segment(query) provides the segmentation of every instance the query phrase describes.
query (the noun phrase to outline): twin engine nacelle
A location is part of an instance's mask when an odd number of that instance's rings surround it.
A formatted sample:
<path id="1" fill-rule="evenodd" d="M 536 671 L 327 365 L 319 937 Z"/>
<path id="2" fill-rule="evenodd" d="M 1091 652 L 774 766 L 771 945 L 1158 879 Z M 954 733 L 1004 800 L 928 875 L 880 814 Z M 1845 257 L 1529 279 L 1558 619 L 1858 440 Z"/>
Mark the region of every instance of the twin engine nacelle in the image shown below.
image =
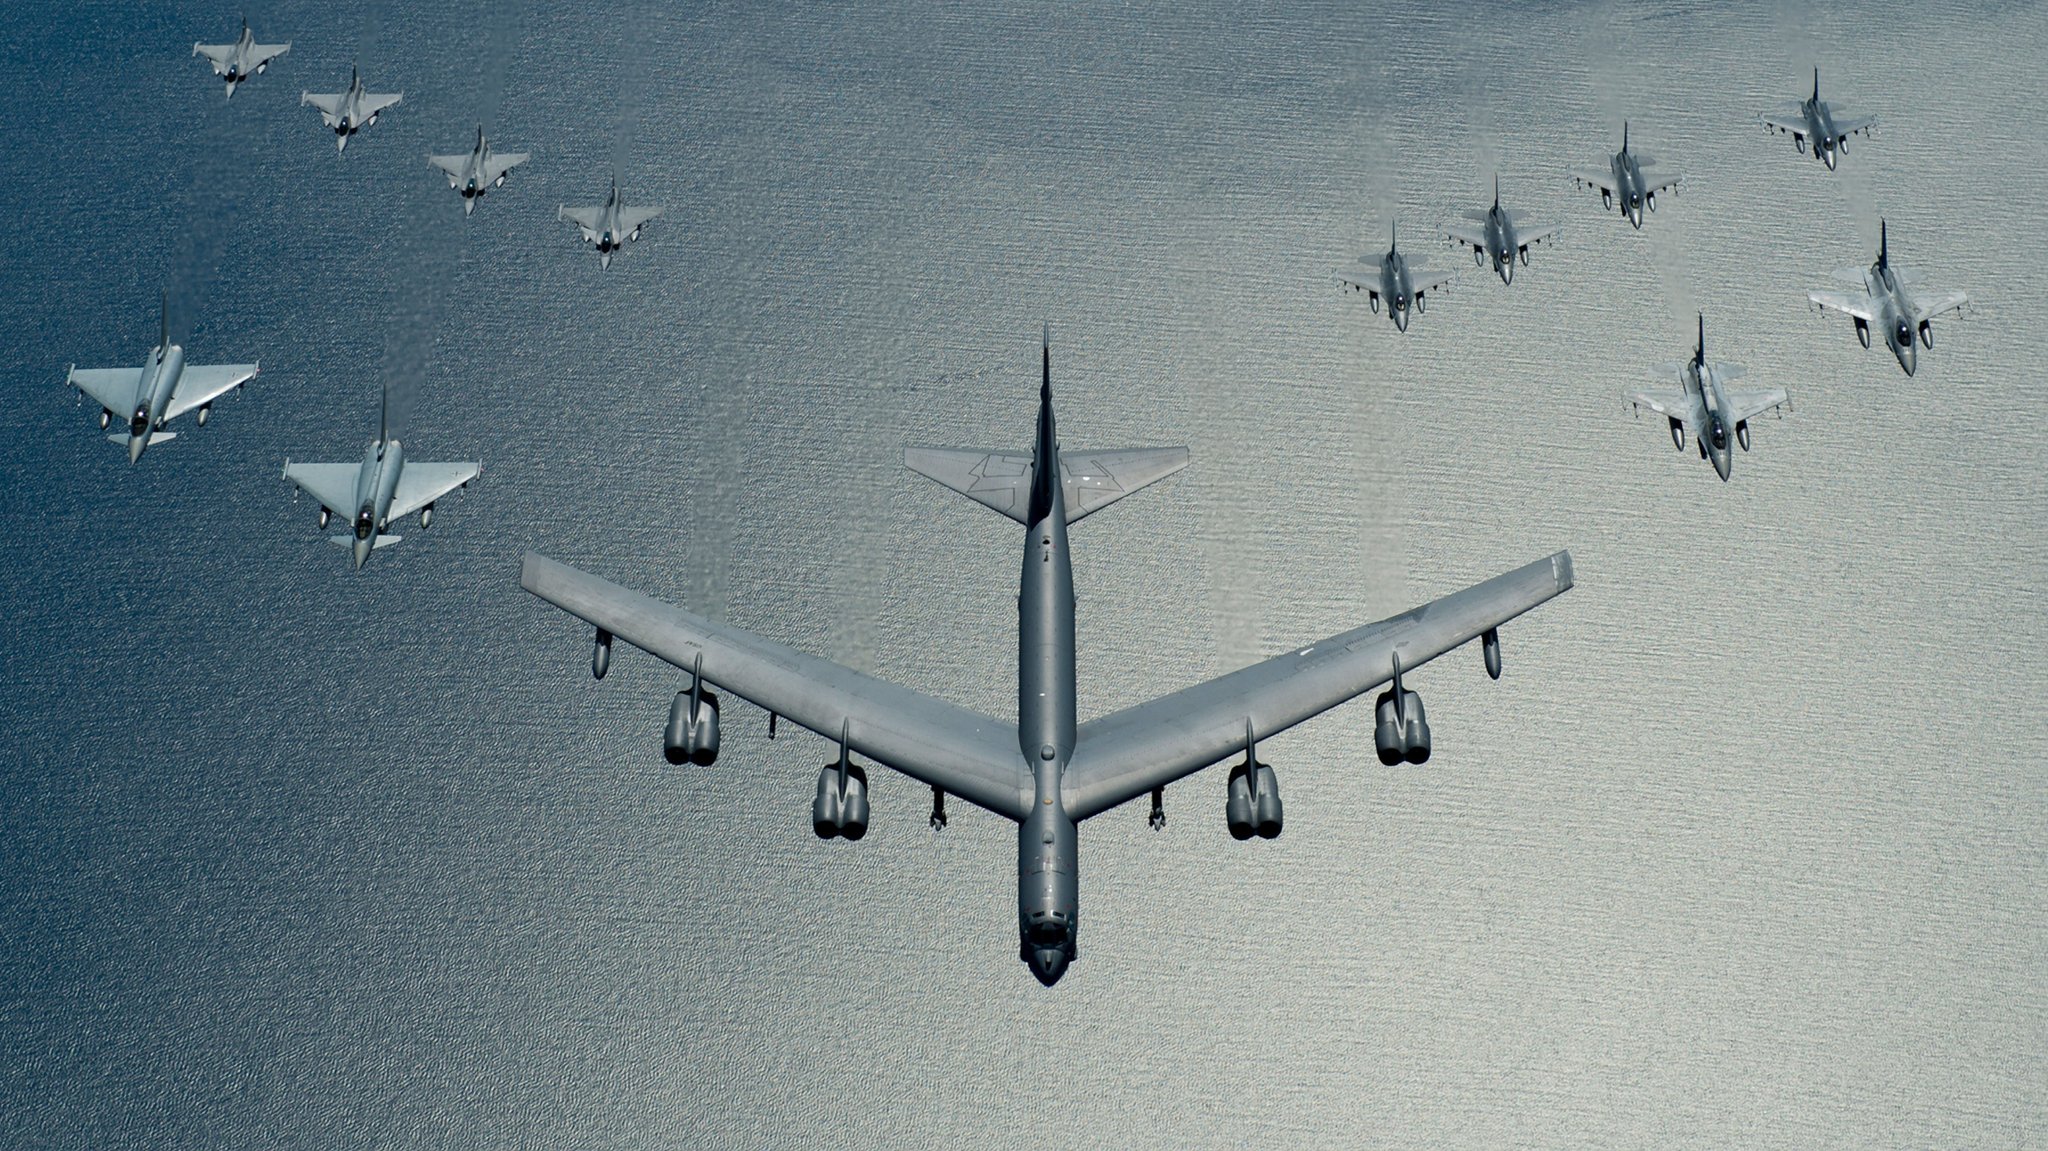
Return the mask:
<path id="1" fill-rule="evenodd" d="M 843 765 L 835 762 L 825 766 L 820 772 L 813 809 L 813 827 L 817 836 L 823 839 L 841 837 L 856 842 L 866 834 L 869 815 L 866 773 L 862 767 L 852 764 Z"/>
<path id="2" fill-rule="evenodd" d="M 664 734 L 664 754 L 669 764 L 680 765 L 688 761 L 703 767 L 714 763 L 718 755 L 720 738 L 718 697 L 713 692 L 685 690 L 679 692 L 674 700 Z"/>
<path id="3" fill-rule="evenodd" d="M 1426 762 L 1431 754 L 1431 736 L 1423 705 L 1418 694 L 1412 691 L 1402 690 L 1397 697 L 1395 690 L 1388 690 L 1380 695 L 1377 703 L 1376 752 L 1382 764 L 1390 766 L 1404 761 L 1419 764 Z"/>
<path id="4" fill-rule="evenodd" d="M 1283 829 L 1283 806 L 1273 770 L 1267 764 L 1259 763 L 1254 765 L 1240 764 L 1233 768 L 1229 778 L 1226 805 L 1226 821 L 1230 836 L 1242 842 L 1255 834 L 1264 839 L 1275 839 Z"/>

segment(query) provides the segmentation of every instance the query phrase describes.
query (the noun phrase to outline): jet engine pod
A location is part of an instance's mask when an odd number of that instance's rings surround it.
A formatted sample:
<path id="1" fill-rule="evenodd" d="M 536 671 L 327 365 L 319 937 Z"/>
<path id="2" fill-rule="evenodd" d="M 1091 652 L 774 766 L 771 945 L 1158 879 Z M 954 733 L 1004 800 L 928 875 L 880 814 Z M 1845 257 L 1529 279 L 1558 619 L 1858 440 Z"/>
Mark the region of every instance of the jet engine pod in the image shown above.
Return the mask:
<path id="1" fill-rule="evenodd" d="M 1736 428 L 1736 439 L 1741 449 L 1746 452 L 1750 450 L 1751 444 L 1749 425 L 1747 420 L 1737 422 Z"/>
<path id="2" fill-rule="evenodd" d="M 1405 692 L 1406 730 L 1406 758 L 1410 763 L 1419 764 L 1427 762 L 1431 753 L 1431 733 L 1425 718 L 1424 706 L 1415 692 Z"/>
<path id="3" fill-rule="evenodd" d="M 612 650 L 612 633 L 600 628 L 595 631 L 592 662 L 592 673 L 594 678 L 601 679 L 608 673 Z"/>
<path id="4" fill-rule="evenodd" d="M 828 839 L 842 836 L 850 841 L 857 841 L 865 835 L 869 816 L 866 772 L 860 765 L 847 764 L 843 790 L 841 786 L 841 768 L 838 762 L 825 765 L 820 774 L 813 809 L 813 831 L 821 838 Z"/>
<path id="5" fill-rule="evenodd" d="M 708 691 L 701 691 L 693 714 L 691 690 L 679 691 L 672 705 L 664 739 L 664 754 L 668 762 L 675 765 L 692 762 L 700 766 L 709 766 L 716 761 L 720 744 L 718 696 Z"/>
<path id="6" fill-rule="evenodd" d="M 1405 755 L 1405 731 L 1396 714 L 1393 691 L 1381 692 L 1376 709 L 1377 720 L 1375 738 L 1377 756 L 1383 765 L 1391 766 L 1402 761 Z"/>
<path id="7" fill-rule="evenodd" d="M 1669 418 L 1669 424 L 1671 436 L 1675 449 L 1682 451 L 1685 443 L 1685 431 L 1683 422 L 1677 418 Z"/>
<path id="8" fill-rule="evenodd" d="M 1278 837 L 1283 829 L 1283 808 L 1275 774 L 1267 764 L 1257 764 L 1256 771 L 1259 792 L 1253 804 L 1254 830 L 1259 837 L 1271 840 Z"/>
<path id="9" fill-rule="evenodd" d="M 1392 766 L 1405 760 L 1417 764 L 1426 762 L 1430 754 L 1431 738 L 1422 703 L 1418 695 L 1412 691 L 1402 690 L 1397 708 L 1395 691 L 1389 690 L 1380 695 L 1376 708 L 1377 718 L 1375 738 L 1377 754 L 1383 765 Z"/>
<path id="10" fill-rule="evenodd" d="M 1246 767 L 1241 764 L 1232 768 L 1228 782 L 1226 806 L 1226 825 L 1232 838 L 1241 841 L 1249 839 L 1255 831 L 1255 814 L 1251 796 Z"/>

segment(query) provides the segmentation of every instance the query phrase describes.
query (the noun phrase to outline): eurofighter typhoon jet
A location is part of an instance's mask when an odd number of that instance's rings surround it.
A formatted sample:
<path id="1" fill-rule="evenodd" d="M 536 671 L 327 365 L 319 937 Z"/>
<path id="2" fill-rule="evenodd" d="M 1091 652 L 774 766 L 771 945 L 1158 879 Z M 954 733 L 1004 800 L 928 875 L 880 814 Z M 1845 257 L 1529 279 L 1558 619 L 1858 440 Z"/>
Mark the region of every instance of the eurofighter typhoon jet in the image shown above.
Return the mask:
<path id="1" fill-rule="evenodd" d="M 367 92 L 356 69 L 352 67 L 350 84 L 346 91 L 336 94 L 316 94 L 302 91 L 302 105 L 311 104 L 320 111 L 324 124 L 336 133 L 338 151 L 344 151 L 351 137 L 363 128 L 376 123 L 379 112 L 401 102 L 402 93 L 383 94 Z"/>
<path id="2" fill-rule="evenodd" d="M 1748 421 L 1765 412 L 1789 408 L 1789 399 L 1783 388 L 1764 391 L 1730 391 L 1723 386 L 1746 373 L 1741 365 L 1706 361 L 1704 354 L 1704 315 L 1699 319 L 1699 338 L 1691 361 L 1667 363 L 1651 370 L 1657 378 L 1675 380 L 1678 388 L 1635 392 L 1629 402 L 1638 413 L 1645 408 L 1667 417 L 1674 446 L 1682 452 L 1687 428 L 1692 432 L 1701 458 L 1710 460 L 1723 482 L 1731 477 L 1733 444 L 1748 452 L 1752 443 Z"/>
<path id="3" fill-rule="evenodd" d="M 1446 238 L 1473 251 L 1475 265 L 1484 266 L 1489 259 L 1504 284 L 1511 284 L 1516 259 L 1526 266 L 1529 260 L 1529 249 L 1535 245 L 1556 240 L 1561 231 L 1556 227 L 1525 229 L 1517 225 L 1512 214 L 1500 204 L 1498 176 L 1494 181 L 1494 203 L 1488 211 L 1467 213 L 1478 226 L 1450 225 L 1444 229 Z"/>
<path id="4" fill-rule="evenodd" d="M 319 528 L 325 530 L 334 512 L 353 517 L 350 531 L 327 538 L 336 545 L 350 548 L 354 568 L 359 570 L 373 551 L 400 542 L 401 536 L 386 534 L 394 522 L 417 511 L 422 532 L 430 526 L 436 500 L 471 483 L 480 473 L 480 463 L 407 462 L 402 443 L 388 434 L 388 393 L 381 413 L 379 435 L 369 446 L 361 463 L 286 464 L 282 477 L 320 501 Z"/>
<path id="5" fill-rule="evenodd" d="M 194 365 L 186 363 L 184 348 L 169 341 L 166 300 L 159 341 L 140 368 L 69 369 L 66 384 L 101 404 L 100 427 L 104 431 L 120 413 L 126 413 L 127 430 L 106 436 L 112 443 L 126 443 L 131 463 L 137 462 L 148 446 L 177 438 L 175 433 L 161 431 L 169 421 L 196 409 L 198 425 L 205 426 L 213 402 L 258 374 L 260 365 Z"/>
<path id="6" fill-rule="evenodd" d="M 613 253 L 630 241 L 637 241 L 642 226 L 662 212 L 660 207 L 629 208 L 624 205 L 615 176 L 606 200 L 602 205 L 572 208 L 564 205 L 558 208 L 558 219 L 574 222 L 578 227 L 582 240 L 596 244 L 602 269 L 608 269 Z"/>
<path id="7" fill-rule="evenodd" d="M 231 98 L 239 84 L 266 70 L 268 62 L 290 50 L 290 43 L 270 45 L 256 43 L 245 17 L 239 38 L 232 44 L 216 45 L 194 44 L 193 55 L 207 57 L 218 76 L 224 78 L 226 98 Z"/>
<path id="8" fill-rule="evenodd" d="M 502 186 L 510 170 L 530 159 L 529 153 L 495 153 L 491 149 L 480 124 L 475 145 L 470 154 L 428 155 L 429 162 L 448 176 L 451 188 L 459 191 L 464 201 L 465 216 L 471 214 L 477 201 L 492 188 Z"/>
<path id="9" fill-rule="evenodd" d="M 1398 251 L 1397 227 L 1390 230 L 1390 249 L 1379 258 L 1361 257 L 1359 261 L 1374 270 L 1363 275 L 1342 271 L 1336 274 L 1342 289 L 1367 294 L 1373 311 L 1378 312 L 1383 301 L 1390 318 L 1399 331 L 1406 332 L 1411 308 L 1418 315 L 1426 310 L 1425 299 L 1427 293 L 1441 291 L 1452 278 L 1452 273 L 1432 274 L 1421 272 L 1421 260 L 1411 261 Z"/>
<path id="10" fill-rule="evenodd" d="M 945 796 L 956 796 L 1018 824 L 1018 921 L 1020 957 L 1047 987 L 1057 982 L 1078 955 L 1078 824 L 1130 801 L 1151 796 L 1153 828 L 1163 827 L 1163 788 L 1204 768 L 1239 756 L 1218 796 L 1233 838 L 1275 837 L 1284 814 L 1273 769 L 1256 756 L 1256 743 L 1390 681 L 1377 704 L 1376 746 L 1382 763 L 1425 761 L 1431 738 L 1421 701 L 1402 679 L 1438 655 L 1480 638 L 1489 674 L 1501 672 L 1498 627 L 1573 586 L 1571 556 L 1563 551 L 1402 615 L 1331 637 L 1139 706 L 1080 723 L 1069 525 L 1184 467 L 1189 453 L 1181 447 L 1101 451 L 1063 450 L 1056 434 L 1046 349 L 1034 447 L 1026 452 L 908 449 L 908 467 L 1024 526 L 1018 614 L 1018 704 L 1015 724 L 974 713 L 662 602 L 531 552 L 524 557 L 521 586 L 594 628 L 593 674 L 604 677 L 615 637 L 662 659 L 688 675 L 670 711 L 664 742 L 670 762 L 715 763 L 720 739 L 718 691 L 726 691 L 771 713 L 786 718 L 832 742 L 836 754 L 819 772 L 812 809 L 812 830 L 822 838 L 860 839 L 871 813 L 867 776 L 856 754 L 933 788 L 932 825 L 943 826 Z"/>
<path id="11" fill-rule="evenodd" d="M 1798 105 L 1775 115 L 1765 114 L 1759 117 L 1767 130 L 1792 136 L 1796 151 L 1805 154 L 1808 150 L 1831 171 L 1837 167 L 1838 154 L 1846 154 L 1849 137 L 1860 134 L 1867 135 L 1877 122 L 1873 117 L 1837 118 L 1827 102 L 1821 100 L 1818 67 L 1815 67 L 1813 94 Z"/>
<path id="12" fill-rule="evenodd" d="M 1870 347 L 1870 328 L 1875 323 L 1906 374 L 1912 376 L 1917 369 L 1916 334 L 1921 346 L 1932 349 L 1931 319 L 1950 311 L 1958 310 L 1969 301 L 1964 291 L 1934 291 L 1921 288 L 1915 275 L 1893 267 L 1889 260 L 1885 221 L 1880 220 L 1880 250 L 1874 263 L 1867 268 L 1849 268 L 1836 271 L 1835 278 L 1857 285 L 1857 291 L 1810 291 L 1809 302 L 1824 311 L 1835 310 L 1851 317 L 1862 347 Z"/>
<path id="13" fill-rule="evenodd" d="M 1574 172 L 1573 179 L 1580 188 L 1590 187 L 1600 191 L 1604 209 L 1613 209 L 1619 201 L 1619 210 L 1636 229 L 1642 228 L 1645 209 L 1655 211 L 1657 192 L 1669 190 L 1675 192 L 1682 178 L 1678 175 L 1664 176 L 1660 173 L 1648 173 L 1643 170 L 1656 164 L 1649 155 L 1630 151 L 1628 124 L 1624 121 L 1621 151 L 1610 156 L 1606 170 L 1582 169 Z"/>

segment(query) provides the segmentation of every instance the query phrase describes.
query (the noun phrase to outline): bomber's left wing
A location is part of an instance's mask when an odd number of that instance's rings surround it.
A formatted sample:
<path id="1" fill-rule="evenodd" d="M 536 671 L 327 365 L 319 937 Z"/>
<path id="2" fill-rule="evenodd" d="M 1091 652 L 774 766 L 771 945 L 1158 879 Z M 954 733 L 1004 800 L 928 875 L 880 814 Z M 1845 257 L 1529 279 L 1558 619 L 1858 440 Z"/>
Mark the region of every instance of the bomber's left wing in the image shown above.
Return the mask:
<path id="1" fill-rule="evenodd" d="M 1947 312 L 1961 309 L 1968 301 L 1967 294 L 1959 290 L 1925 292 L 1908 289 L 1908 297 L 1914 312 L 1913 318 L 1916 325 Z"/>
<path id="2" fill-rule="evenodd" d="M 166 410 L 165 419 L 171 419 L 213 401 L 225 393 L 245 383 L 259 373 L 259 364 L 242 365 L 188 365 L 183 369 Z"/>
<path id="3" fill-rule="evenodd" d="M 1011 819 L 1022 820 L 1033 799 L 1014 727 L 692 613 L 531 552 L 524 557 L 521 587 L 606 633 L 615 636 L 721 689 L 847 747 L 866 758 Z"/>
<path id="4" fill-rule="evenodd" d="M 1673 174 L 1667 177 L 1653 171 L 1645 170 L 1643 174 L 1645 179 L 1645 191 L 1652 194 L 1668 190 L 1675 190 L 1684 177 L 1680 174 Z"/>
<path id="5" fill-rule="evenodd" d="M 1162 698 L 1081 725 L 1077 745 L 1062 782 L 1064 803 L 1075 820 L 1088 818 L 1246 750 L 1248 728 L 1253 738 L 1267 738 L 1391 680 L 1396 659 L 1403 673 L 1492 630 L 1572 587 L 1574 576 L 1569 552 L 1561 552 L 1404 614 L 1339 635 Z"/>
<path id="6" fill-rule="evenodd" d="M 1412 288 L 1416 299 L 1420 300 L 1428 293 L 1439 293 L 1450 284 L 1454 277 L 1454 272 L 1433 273 L 1421 268 L 1414 262 L 1410 262 L 1409 269 Z"/>
<path id="7" fill-rule="evenodd" d="M 142 368 L 78 369 L 74 367 L 68 371 L 66 383 L 97 400 L 102 408 L 125 418 L 137 402 L 142 376 Z"/>
<path id="8" fill-rule="evenodd" d="M 458 488 L 464 487 L 480 474 L 480 463 L 450 463 L 406 462 L 400 474 L 399 481 L 391 502 L 388 517 L 395 520 L 416 511 Z"/>

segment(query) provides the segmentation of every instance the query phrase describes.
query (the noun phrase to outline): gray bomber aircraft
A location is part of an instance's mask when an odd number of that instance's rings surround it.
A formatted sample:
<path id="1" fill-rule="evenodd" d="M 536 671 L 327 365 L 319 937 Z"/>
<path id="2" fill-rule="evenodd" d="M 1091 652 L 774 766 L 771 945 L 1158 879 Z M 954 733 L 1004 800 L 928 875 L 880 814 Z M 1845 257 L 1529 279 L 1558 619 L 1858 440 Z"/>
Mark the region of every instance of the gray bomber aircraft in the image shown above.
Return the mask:
<path id="1" fill-rule="evenodd" d="M 193 55 L 206 57 L 211 63 L 214 71 L 225 81 L 226 98 L 231 98 L 239 84 L 266 70 L 269 61 L 289 51 L 290 43 L 265 45 L 256 43 L 246 18 L 244 18 L 240 35 L 234 43 L 221 45 L 194 44 Z"/>
<path id="2" fill-rule="evenodd" d="M 1857 285 L 1859 291 L 1810 291 L 1809 302 L 1824 311 L 1835 310 L 1851 317 L 1859 340 L 1866 349 L 1870 346 L 1870 327 L 1875 324 L 1905 372 L 1911 377 L 1917 368 L 1916 335 L 1922 347 L 1932 349 L 1932 318 L 1959 309 L 1969 301 L 1966 294 L 1960 290 L 1934 291 L 1921 288 L 1915 275 L 1893 267 L 1889 261 L 1886 223 L 1880 220 L 1880 248 L 1876 260 L 1867 268 L 1848 268 L 1834 272 L 1835 278 Z"/>
<path id="3" fill-rule="evenodd" d="M 1809 151 L 1831 171 L 1836 168 L 1839 154 L 1846 154 L 1849 137 L 1860 134 L 1867 135 L 1877 122 L 1873 117 L 1837 118 L 1827 102 L 1821 100 L 1818 67 L 1815 67 L 1813 94 L 1797 106 L 1776 114 L 1764 114 L 1759 118 L 1767 130 L 1792 136 L 1796 150 L 1803 154 Z"/>
<path id="4" fill-rule="evenodd" d="M 1378 702 L 1376 744 L 1381 762 L 1424 762 L 1431 738 L 1419 696 L 1403 686 L 1403 674 L 1473 639 L 1482 639 L 1488 674 L 1501 672 L 1498 627 L 1573 585 L 1570 554 L 1564 551 L 1398 616 L 1344 633 L 1115 714 L 1078 723 L 1075 604 L 1068 525 L 1184 467 L 1189 455 L 1181 447 L 1099 452 L 1062 450 L 1055 431 L 1047 349 L 1034 448 L 1028 452 L 908 449 L 908 467 L 1025 526 L 1018 611 L 1018 704 L 1015 724 L 971 712 L 664 603 L 531 552 L 524 557 L 521 586 L 595 628 L 592 673 L 605 676 L 615 636 L 688 673 L 672 706 L 664 742 L 670 762 L 714 763 L 720 747 L 718 688 L 749 702 L 787 719 L 835 743 L 837 755 L 820 770 L 812 810 L 813 831 L 822 838 L 860 839 L 869 817 L 867 778 L 856 753 L 932 787 L 934 828 L 944 824 L 943 798 L 951 794 L 1017 823 L 1020 956 L 1043 985 L 1055 984 L 1078 954 L 1078 823 L 1149 794 L 1154 829 L 1163 826 L 1162 790 L 1169 784 L 1239 754 L 1224 787 L 1226 825 L 1236 839 L 1278 836 L 1283 813 L 1273 769 L 1258 760 L 1255 744 L 1391 680 Z"/>
<path id="5" fill-rule="evenodd" d="M 530 160 L 530 153 L 496 153 L 491 150 L 483 129 L 479 124 L 475 146 L 469 154 L 428 155 L 431 165 L 441 170 L 448 176 L 451 188 L 459 191 L 463 198 L 466 216 L 472 213 L 477 201 L 494 187 L 502 187 L 511 168 Z"/>
<path id="6" fill-rule="evenodd" d="M 662 213 L 662 207 L 627 208 L 622 198 L 615 175 L 605 202 L 599 205 L 573 208 L 566 206 L 558 207 L 558 219 L 570 221 L 577 224 L 582 240 L 596 244 L 602 269 L 608 269 L 613 253 L 630 241 L 637 241 L 642 225 Z"/>
<path id="7" fill-rule="evenodd" d="M 394 521 L 418 511 L 421 531 L 429 528 L 436 500 L 466 486 L 480 474 L 480 463 L 407 462 L 401 442 L 388 433 L 388 392 L 380 416 L 380 430 L 359 464 L 337 463 L 292 464 L 288 459 L 282 477 L 320 501 L 319 526 L 324 531 L 333 512 L 353 517 L 351 531 L 328 537 L 332 543 L 351 549 L 354 569 L 359 570 L 374 550 L 398 543 L 403 537 L 387 534 Z"/>
<path id="8" fill-rule="evenodd" d="M 1555 226 L 1526 231 L 1517 225 L 1512 214 L 1500 204 L 1498 176 L 1494 182 L 1494 202 L 1489 211 L 1468 213 L 1469 218 L 1481 226 L 1447 225 L 1444 230 L 1446 238 L 1471 250 L 1476 264 L 1483 267 L 1490 258 L 1493 268 L 1505 284 L 1512 284 L 1514 266 L 1517 256 L 1526 267 L 1529 260 L 1529 249 L 1536 245 L 1556 240 L 1561 230 Z"/>
<path id="9" fill-rule="evenodd" d="M 310 104 L 319 109 L 325 125 L 336 133 L 338 151 L 344 151 L 351 137 L 363 128 L 376 123 L 379 112 L 401 102 L 402 93 L 371 93 L 366 90 L 356 68 L 352 66 L 350 85 L 346 91 L 336 94 L 317 94 L 302 91 L 302 105 Z"/>
<path id="10" fill-rule="evenodd" d="M 1624 120 L 1621 150 L 1610 156 L 1606 170 L 1580 169 L 1572 174 L 1577 186 L 1596 188 L 1601 194 L 1604 208 L 1614 208 L 1618 202 L 1620 211 L 1636 229 L 1642 228 L 1645 209 L 1655 211 L 1657 192 L 1669 190 L 1675 193 L 1682 177 L 1678 175 L 1664 176 L 1657 173 L 1645 173 L 1644 168 L 1656 165 L 1653 157 L 1630 150 L 1628 123 Z"/>
<path id="11" fill-rule="evenodd" d="M 169 421 L 196 409 L 198 425 L 205 426 L 213 402 L 258 374 L 260 365 L 188 365 L 183 348 L 169 341 L 166 298 L 158 343 L 140 368 L 68 369 L 66 383 L 83 395 L 91 395 L 101 406 L 100 426 L 104 431 L 119 413 L 127 413 L 127 430 L 106 436 L 112 443 L 127 443 L 131 463 L 137 462 L 148 446 L 177 438 L 175 433 L 161 431 Z"/>
<path id="12" fill-rule="evenodd" d="M 1433 291 L 1440 292 L 1452 279 L 1452 273 L 1433 274 L 1421 273 L 1420 260 L 1412 261 L 1398 251 L 1397 227 L 1390 228 L 1390 248 L 1381 258 L 1361 257 L 1360 262 L 1376 269 L 1377 274 L 1368 273 L 1363 276 L 1341 271 L 1336 275 L 1343 290 L 1366 293 L 1375 313 L 1384 301 L 1390 318 L 1398 330 L 1406 332 L 1411 308 L 1418 314 L 1425 311 L 1425 295 Z"/>
<path id="13" fill-rule="evenodd" d="M 1692 431 L 1701 457 L 1710 460 L 1723 482 L 1731 478 L 1733 446 L 1749 451 L 1751 443 L 1749 420 L 1768 411 L 1789 409 L 1789 397 L 1783 389 L 1760 391 L 1730 391 L 1724 385 L 1746 373 L 1742 365 L 1706 361 L 1704 353 L 1704 318 L 1700 315 L 1698 344 L 1690 361 L 1662 364 L 1652 370 L 1656 378 L 1676 381 L 1678 388 L 1640 391 L 1630 395 L 1630 406 L 1639 413 L 1644 408 L 1667 417 L 1674 446 L 1682 452 L 1687 428 Z"/>

